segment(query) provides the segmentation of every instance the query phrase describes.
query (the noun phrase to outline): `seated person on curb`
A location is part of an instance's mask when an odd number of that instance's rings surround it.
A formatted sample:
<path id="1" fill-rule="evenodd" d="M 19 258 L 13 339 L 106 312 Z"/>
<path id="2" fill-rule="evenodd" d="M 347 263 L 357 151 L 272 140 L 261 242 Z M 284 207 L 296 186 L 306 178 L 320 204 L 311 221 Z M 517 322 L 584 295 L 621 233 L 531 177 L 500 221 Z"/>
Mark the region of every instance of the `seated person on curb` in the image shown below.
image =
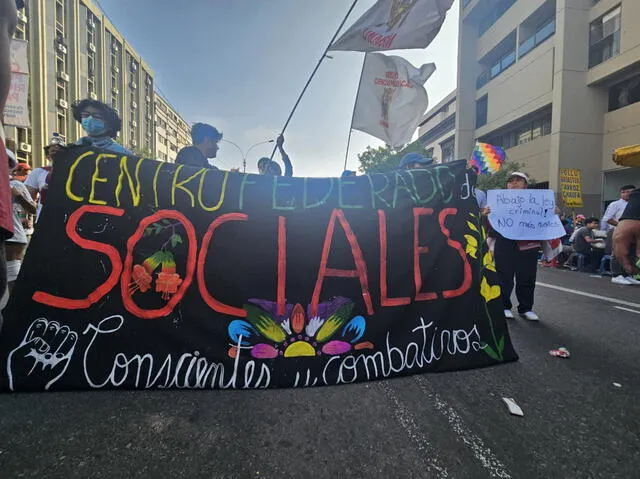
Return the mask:
<path id="1" fill-rule="evenodd" d="M 258 165 L 259 174 L 263 175 L 278 176 L 282 176 L 282 169 L 278 164 L 267 157 L 259 158 Z M 284 140 L 283 135 L 280 135 L 277 140 L 277 146 L 285 166 L 285 170 L 284 177 L 292 177 L 293 173 L 292 164 L 288 155 L 283 148 Z"/>
<path id="2" fill-rule="evenodd" d="M 176 158 L 176 164 L 186 165 L 203 168 L 219 169 L 210 164 L 208 158 L 216 158 L 219 147 L 218 144 L 222 139 L 223 135 L 214 127 L 210 125 L 202 123 L 197 123 L 192 126 L 191 133 L 193 145 L 182 148 Z"/>
<path id="3" fill-rule="evenodd" d="M 576 231 L 573 245 L 575 253 L 583 255 L 589 262 L 592 271 L 595 271 L 598 264 L 599 251 L 594 249 L 594 245 L 599 242 L 595 236 L 594 231 L 599 227 L 599 219 L 591 217 L 585 220 L 585 226 Z"/>

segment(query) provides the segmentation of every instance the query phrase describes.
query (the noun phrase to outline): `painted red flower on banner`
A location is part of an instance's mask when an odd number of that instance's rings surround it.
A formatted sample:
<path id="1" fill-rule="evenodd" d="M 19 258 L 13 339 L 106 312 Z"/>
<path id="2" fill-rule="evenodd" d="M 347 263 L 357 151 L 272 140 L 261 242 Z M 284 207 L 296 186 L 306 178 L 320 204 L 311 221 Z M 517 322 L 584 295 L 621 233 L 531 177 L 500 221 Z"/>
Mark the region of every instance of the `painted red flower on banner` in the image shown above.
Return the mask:
<path id="1" fill-rule="evenodd" d="M 130 295 L 138 292 L 145 293 L 152 290 L 161 294 L 163 300 L 167 301 L 177 292 L 183 280 L 176 270 L 175 258 L 171 250 L 183 243 L 182 237 L 175 230 L 181 225 L 166 219 L 145 228 L 144 237 L 148 237 L 161 235 L 168 231 L 170 233 L 168 238 L 157 251 L 147 258 L 142 264 L 134 265 L 132 272 L 132 280 L 129 286 Z M 155 271 L 161 266 L 161 270 L 155 280 L 155 289 L 152 289 Z"/>
<path id="2" fill-rule="evenodd" d="M 228 333 L 232 343 L 229 353 L 230 358 L 238 355 L 238 344 L 250 350 L 251 356 L 258 359 L 273 359 L 279 357 L 313 357 L 323 355 L 335 356 L 347 353 L 354 350 L 373 349 L 373 343 L 361 340 L 366 330 L 366 319 L 362 316 L 351 317 L 353 303 L 346 298 L 334 298 L 328 302 L 319 304 L 316 315 L 311 318 L 309 306 L 306 312 L 300 304 L 286 304 L 285 315 L 277 315 L 277 303 L 262 300 L 252 299 L 244 308 L 247 312 L 247 320 L 234 320 L 229 324 Z"/>

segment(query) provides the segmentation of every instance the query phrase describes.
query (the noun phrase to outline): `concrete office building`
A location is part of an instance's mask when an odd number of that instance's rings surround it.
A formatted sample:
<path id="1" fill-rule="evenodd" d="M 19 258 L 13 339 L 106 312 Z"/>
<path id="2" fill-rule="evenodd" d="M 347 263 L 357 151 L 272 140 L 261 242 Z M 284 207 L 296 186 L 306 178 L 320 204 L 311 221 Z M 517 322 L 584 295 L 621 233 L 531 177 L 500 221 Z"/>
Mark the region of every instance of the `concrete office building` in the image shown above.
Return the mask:
<path id="1" fill-rule="evenodd" d="M 468 157 L 476 139 L 505 147 L 510 159 L 526 164 L 525 170 L 540 183 L 547 183 L 551 189 L 559 190 L 559 168 L 581 169 L 585 213 L 600 214 L 604 203 L 617 198 L 617 188 L 626 183 L 640 184 L 640 171 L 618 167 L 610 160 L 614 148 L 640 143 L 640 28 L 640 0 L 461 0 L 458 70 L 458 87 L 456 103 L 456 158 Z"/>
<path id="2" fill-rule="evenodd" d="M 436 163 L 444 163 L 458 159 L 455 155 L 455 135 L 456 113 L 456 91 L 454 91 L 435 106 L 425 113 L 419 124 L 419 137 L 417 141 L 427 150 Z"/>
<path id="3" fill-rule="evenodd" d="M 156 157 L 161 160 L 174 163 L 178 152 L 183 147 L 191 144 L 190 126 L 170 104 L 167 100 L 163 98 L 160 94 L 156 93 L 155 100 L 155 107 Z"/>
<path id="4" fill-rule="evenodd" d="M 118 141 L 130 149 L 155 153 L 154 102 L 154 80 L 152 70 L 126 41 L 92 0 L 27 0 L 25 9 L 20 12 L 16 37 L 29 40 L 30 90 L 30 109 L 31 129 L 7 127 L 7 137 L 17 139 L 18 156 L 29 161 L 34 166 L 42 166 L 44 159 L 41 151 L 55 131 L 69 142 L 75 142 L 82 134 L 80 126 L 72 119 L 71 104 L 83 98 L 97 99 L 117 109 L 122 119 L 123 127 Z"/>

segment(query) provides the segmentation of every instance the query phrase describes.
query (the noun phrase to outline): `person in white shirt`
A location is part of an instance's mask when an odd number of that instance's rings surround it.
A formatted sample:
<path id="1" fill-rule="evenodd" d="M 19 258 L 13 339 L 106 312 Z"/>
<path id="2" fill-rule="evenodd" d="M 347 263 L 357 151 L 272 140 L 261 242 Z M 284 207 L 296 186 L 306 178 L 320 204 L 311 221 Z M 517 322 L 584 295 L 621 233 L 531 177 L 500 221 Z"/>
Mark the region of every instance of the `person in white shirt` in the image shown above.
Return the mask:
<path id="1" fill-rule="evenodd" d="M 47 186 L 53 166 L 53 158 L 55 154 L 64 143 L 57 137 L 54 137 L 49 145 L 44 148 L 45 156 L 49 165 L 39 168 L 35 168 L 27 178 L 24 183 L 32 197 L 37 203 L 36 222 L 37 224 L 45 199 Z"/>
<path id="2" fill-rule="evenodd" d="M 625 209 L 628 203 L 629 197 L 631 193 L 636 187 L 632 185 L 625 185 L 620 190 L 620 199 L 613 202 L 608 206 L 601 221 L 601 229 L 605 231 L 613 230 L 617 224 Z"/>
<path id="3" fill-rule="evenodd" d="M 635 188 L 633 185 L 626 185 L 620 188 L 620 199 L 613 202 L 607 207 L 601 222 L 601 229 L 607 232 L 607 243 L 611 245 L 613 238 L 613 234 L 615 229 L 627 206 L 630 195 Z M 640 285 L 640 281 L 625 273 L 620 264 L 614 257 L 610 264 L 612 277 L 611 282 L 615 284 L 624 285 Z"/>

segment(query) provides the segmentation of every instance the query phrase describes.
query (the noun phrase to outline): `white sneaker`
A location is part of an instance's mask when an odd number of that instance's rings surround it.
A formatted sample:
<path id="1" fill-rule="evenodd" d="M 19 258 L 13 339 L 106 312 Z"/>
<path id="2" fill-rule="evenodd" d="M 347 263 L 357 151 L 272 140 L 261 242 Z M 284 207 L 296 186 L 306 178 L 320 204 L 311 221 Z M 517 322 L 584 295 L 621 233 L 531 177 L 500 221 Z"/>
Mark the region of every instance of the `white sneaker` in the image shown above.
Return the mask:
<path id="1" fill-rule="evenodd" d="M 640 281 L 634 278 L 635 277 L 627 276 L 629 277 L 625 277 L 625 278 L 630 285 L 640 285 Z"/>
<path id="2" fill-rule="evenodd" d="M 613 284 L 624 285 L 630 285 L 635 284 L 628 280 L 630 278 L 620 275 L 612 278 L 611 281 Z"/>
<path id="3" fill-rule="evenodd" d="M 505 309 L 504 312 L 505 318 L 510 319 L 515 319 L 515 318 L 511 310 Z"/>
<path id="4" fill-rule="evenodd" d="M 521 316 L 526 319 L 530 321 L 539 321 L 540 318 L 532 311 L 527 311 L 529 312 L 522 313 Z"/>

